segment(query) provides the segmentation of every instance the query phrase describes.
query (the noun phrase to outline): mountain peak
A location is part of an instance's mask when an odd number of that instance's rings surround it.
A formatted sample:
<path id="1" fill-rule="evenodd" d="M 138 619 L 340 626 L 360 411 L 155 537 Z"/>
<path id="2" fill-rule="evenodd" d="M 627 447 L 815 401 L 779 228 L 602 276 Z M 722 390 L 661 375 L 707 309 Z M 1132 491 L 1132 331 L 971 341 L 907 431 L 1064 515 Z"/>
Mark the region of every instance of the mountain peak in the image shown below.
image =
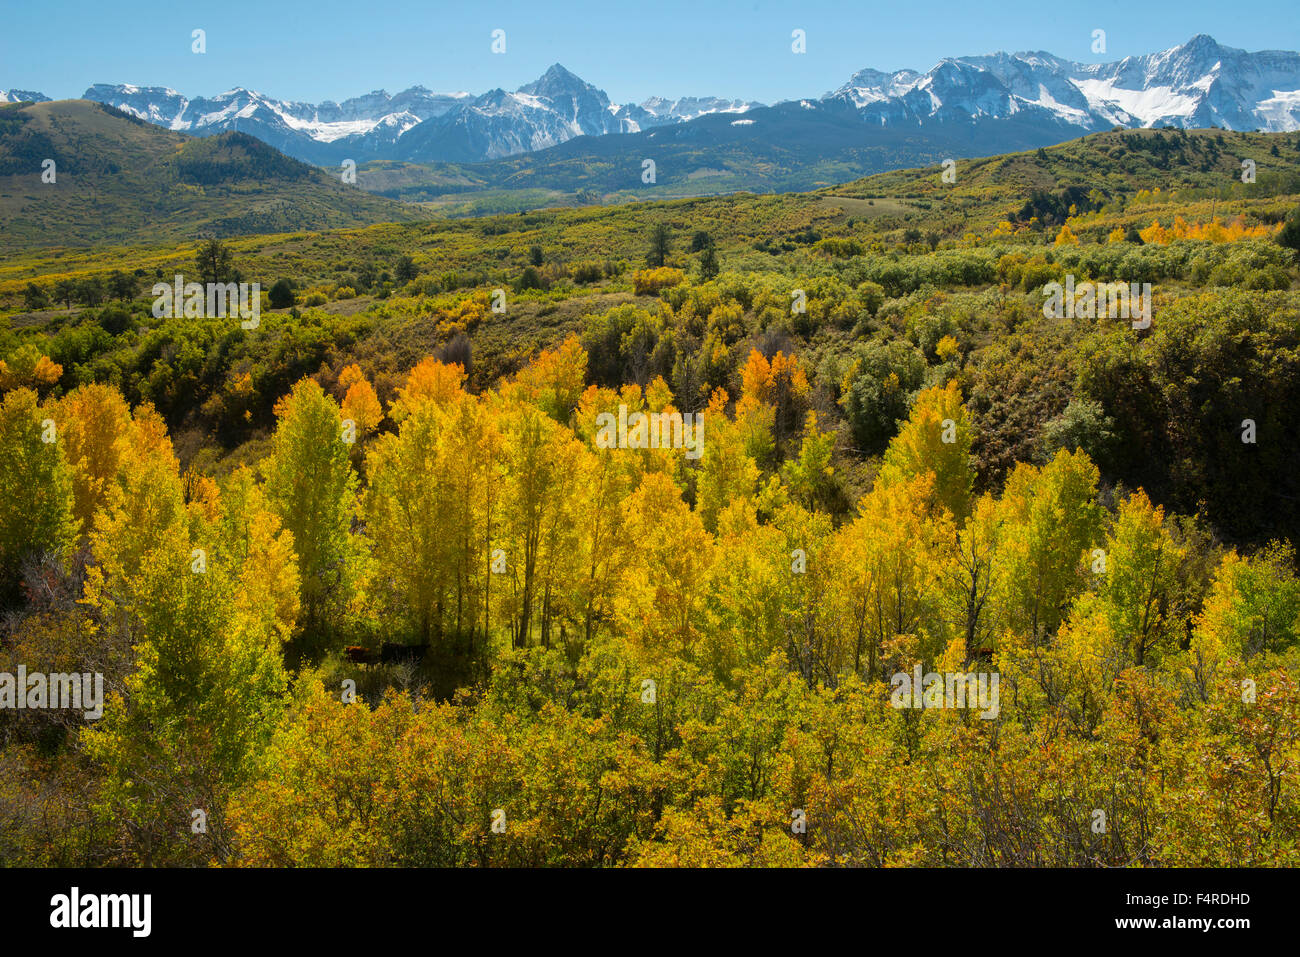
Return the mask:
<path id="1" fill-rule="evenodd" d="M 1181 45 L 1159 54 L 1154 54 L 1152 59 L 1208 67 L 1225 56 L 1237 52 L 1222 46 L 1212 37 L 1206 34 L 1197 34 Z"/>
<path id="2" fill-rule="evenodd" d="M 583 82 L 578 77 L 558 62 L 551 65 L 545 72 L 542 78 L 560 78 L 576 80 Z"/>
<path id="3" fill-rule="evenodd" d="M 1183 46 L 1184 49 L 1209 52 L 1216 52 L 1222 48 L 1214 38 L 1206 34 L 1197 34 L 1188 40 Z"/>
<path id="4" fill-rule="evenodd" d="M 597 89 L 557 62 L 553 64 L 535 81 L 520 87 L 518 92 L 534 95 L 554 95 L 558 93 L 573 93 Z"/>
<path id="5" fill-rule="evenodd" d="M 37 102 L 47 102 L 51 99 L 38 91 L 12 89 L 7 91 L 0 89 L 0 103 Z"/>

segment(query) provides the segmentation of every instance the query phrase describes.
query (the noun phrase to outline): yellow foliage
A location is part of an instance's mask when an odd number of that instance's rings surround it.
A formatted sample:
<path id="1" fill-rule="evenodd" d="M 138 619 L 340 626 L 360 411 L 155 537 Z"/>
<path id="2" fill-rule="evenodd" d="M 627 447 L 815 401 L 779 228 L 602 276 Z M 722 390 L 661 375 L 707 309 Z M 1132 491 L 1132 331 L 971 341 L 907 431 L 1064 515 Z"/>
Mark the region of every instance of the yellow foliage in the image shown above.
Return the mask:
<path id="1" fill-rule="evenodd" d="M 363 436 L 377 428 L 383 417 L 382 407 L 372 386 L 363 379 L 353 383 L 349 388 L 341 406 L 342 415 L 346 419 L 350 419 L 355 423 L 358 434 Z"/>
<path id="2" fill-rule="evenodd" d="M 1176 240 L 1188 239 L 1205 241 L 1213 243 L 1230 243 L 1245 239 L 1272 237 L 1280 227 L 1263 224 L 1247 226 L 1242 216 L 1227 224 L 1220 223 L 1217 218 L 1211 222 L 1190 224 L 1179 214 L 1170 228 L 1164 228 L 1157 220 L 1139 233 L 1145 243 L 1165 245 Z"/>
<path id="3" fill-rule="evenodd" d="M 439 404 L 446 404 L 463 395 L 466 375 L 463 367 L 457 363 L 444 363 L 429 356 L 416 365 L 408 375 L 405 386 L 399 389 L 390 409 L 390 415 L 398 422 L 421 404 L 430 401 Z"/>
<path id="4" fill-rule="evenodd" d="M 30 388 L 37 391 L 57 383 L 63 372 L 63 367 L 38 351 L 28 343 L 13 352 L 10 357 L 11 361 L 0 360 L 0 391 L 8 391 L 18 388 Z"/>
<path id="5" fill-rule="evenodd" d="M 634 290 L 637 295 L 653 295 L 664 289 L 679 285 L 685 281 L 685 274 L 683 270 L 670 267 L 657 267 L 652 269 L 639 270 L 633 273 L 632 278 Z"/>

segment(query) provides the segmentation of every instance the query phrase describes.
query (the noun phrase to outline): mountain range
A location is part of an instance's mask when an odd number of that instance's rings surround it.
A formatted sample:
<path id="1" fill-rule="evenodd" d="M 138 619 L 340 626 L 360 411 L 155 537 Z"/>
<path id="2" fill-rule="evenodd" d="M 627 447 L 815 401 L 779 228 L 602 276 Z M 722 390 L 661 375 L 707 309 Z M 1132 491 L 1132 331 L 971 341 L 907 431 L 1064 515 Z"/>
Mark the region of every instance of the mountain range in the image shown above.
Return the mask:
<path id="1" fill-rule="evenodd" d="M 906 69 L 890 74 L 865 69 L 823 98 L 853 105 L 865 123 L 883 126 L 944 121 L 953 118 L 1005 118 L 1022 113 L 1058 121 L 1088 132 L 1119 125 L 1131 128 L 1170 125 L 1183 128 L 1223 127 L 1236 130 L 1292 131 L 1300 128 L 1300 54 L 1280 51 L 1248 52 L 1223 46 L 1207 35 L 1197 35 L 1181 46 L 1157 53 L 1101 64 L 1081 64 L 1040 52 L 944 59 L 924 75 Z"/>
<path id="2" fill-rule="evenodd" d="M 414 163 L 480 163 L 548 149 L 577 138 L 642 133 L 722 115 L 738 127 L 774 121 L 796 109 L 809 110 L 831 126 L 849 119 L 874 134 L 906 131 L 951 138 L 957 125 L 988 140 L 985 154 L 1024 146 L 1026 136 L 1041 145 L 1112 127 L 1222 127 L 1235 130 L 1292 131 L 1300 128 L 1300 53 L 1277 51 L 1249 52 L 1220 45 L 1210 36 L 1198 35 L 1174 49 L 1102 64 L 1082 64 L 1041 52 L 945 58 L 926 72 L 862 70 L 836 89 L 816 97 L 764 107 L 762 103 L 713 97 L 649 98 L 639 104 L 614 104 L 603 91 L 555 63 L 537 80 L 511 92 L 496 88 L 478 96 L 463 92 L 439 93 L 417 86 L 393 95 L 381 90 L 340 102 L 292 103 L 239 87 L 209 98 L 189 98 L 169 88 L 95 84 L 83 96 L 169 129 L 202 136 L 235 131 L 247 133 L 298 159 L 321 165 L 386 159 Z M 37 92 L 0 90 L 0 102 L 47 99 Z"/>
<path id="3" fill-rule="evenodd" d="M 111 105 L 141 119 L 175 131 L 204 135 L 233 131 L 248 133 L 296 158 L 321 165 L 335 165 L 349 158 L 359 163 L 376 159 L 398 159 L 416 162 L 477 162 L 548 148 L 578 136 L 631 133 L 716 112 L 742 112 L 759 104 L 708 97 L 671 100 L 653 96 L 641 104 L 614 105 L 605 93 L 555 63 L 537 80 L 511 93 L 498 88 L 476 96 L 464 92 L 436 93 L 418 85 L 394 95 L 379 90 L 338 103 L 327 101 L 317 104 L 281 100 L 239 87 L 208 98 L 191 99 L 170 88 L 96 84 L 87 89 L 82 98 Z"/>
<path id="4" fill-rule="evenodd" d="M 295 103 L 240 89 L 193 101 L 172 89 L 98 84 L 70 104 L 97 105 L 172 138 L 169 150 L 215 137 L 242 156 L 258 141 L 300 161 L 328 168 L 338 183 L 338 165 L 350 158 L 359 164 L 355 185 L 386 199 L 430 204 L 430 209 L 366 206 L 321 181 L 312 185 L 313 222 L 368 222 L 436 214 L 457 215 L 520 211 L 558 205 L 709 195 L 735 191 L 776 192 L 818 189 L 880 172 L 1046 147 L 1104 130 L 1163 127 L 1280 132 L 1300 130 L 1300 53 L 1237 51 L 1201 34 L 1170 50 L 1104 64 L 1081 64 L 1040 52 L 944 59 L 927 72 L 862 70 L 829 93 L 770 105 L 709 97 L 657 98 L 623 106 L 558 64 L 512 93 L 436 93 L 419 86 L 391 95 L 381 90 L 339 103 Z M 234 233 L 277 226 L 293 228 L 294 215 L 263 191 L 255 223 L 234 207 L 239 190 L 254 190 L 256 170 L 276 165 L 270 155 L 234 167 L 251 177 L 226 193 L 229 203 L 207 228 Z M 181 196 L 187 184 L 158 142 L 143 195 Z M 39 138 L 0 135 L 0 165 L 28 172 Z M 0 103 L 37 102 L 49 99 L 36 91 L 0 90 Z M 73 125 L 58 146 L 75 154 L 100 146 L 69 140 Z M 22 128 L 41 131 L 45 114 L 25 113 L 8 117 L 42 120 Z M 70 208 L 65 223 L 73 234 L 84 226 Z M 12 216 L 18 192 L 4 202 Z M 652 159 L 656 176 L 642 175 Z"/>

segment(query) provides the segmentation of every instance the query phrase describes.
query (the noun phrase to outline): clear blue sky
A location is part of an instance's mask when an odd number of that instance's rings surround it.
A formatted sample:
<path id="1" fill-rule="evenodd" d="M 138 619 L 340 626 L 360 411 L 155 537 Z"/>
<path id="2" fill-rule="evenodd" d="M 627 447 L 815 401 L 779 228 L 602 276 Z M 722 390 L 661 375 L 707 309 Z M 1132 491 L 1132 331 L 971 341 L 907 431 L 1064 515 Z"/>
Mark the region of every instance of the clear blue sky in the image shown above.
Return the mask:
<path id="1" fill-rule="evenodd" d="M 77 97 L 93 82 L 169 86 L 190 96 L 209 95 L 240 85 L 290 100 L 339 100 L 383 87 L 391 93 L 419 83 L 437 91 L 515 89 L 557 61 L 607 92 L 615 102 L 641 101 L 649 96 L 714 95 L 772 101 L 823 94 L 862 68 L 926 70 L 942 57 L 1005 51 L 1043 50 L 1084 62 L 1111 60 L 1175 46 L 1197 33 L 1208 33 L 1225 45 L 1249 49 L 1300 49 L 1300 11 L 1295 0 L 1099 0 L 1095 2 L 914 0 L 799 0 L 684 0 L 528 2 L 376 0 L 225 0 L 219 3 L 166 0 L 4 0 L 0 20 L 0 89 L 32 89 L 55 98 Z M 490 53 L 490 32 L 497 27 L 506 30 L 507 54 Z M 807 32 L 807 54 L 792 55 L 790 34 L 797 27 Z M 1098 27 L 1107 32 L 1107 54 L 1091 53 L 1091 32 Z M 206 29 L 207 54 L 191 53 L 191 30 Z"/>

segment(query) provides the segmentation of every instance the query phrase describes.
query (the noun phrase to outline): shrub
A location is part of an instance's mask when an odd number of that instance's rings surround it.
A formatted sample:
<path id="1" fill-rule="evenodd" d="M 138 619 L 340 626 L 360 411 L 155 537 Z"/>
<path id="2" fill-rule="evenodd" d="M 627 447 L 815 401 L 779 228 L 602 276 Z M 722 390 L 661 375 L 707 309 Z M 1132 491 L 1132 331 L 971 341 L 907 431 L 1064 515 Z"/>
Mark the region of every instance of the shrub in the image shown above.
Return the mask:
<path id="1" fill-rule="evenodd" d="M 680 285 L 685 281 L 685 274 L 683 270 L 669 267 L 657 267 L 651 269 L 639 270 L 633 273 L 632 279 L 634 290 L 637 295 L 654 295 L 665 289 Z"/>
<path id="2" fill-rule="evenodd" d="M 25 307 L 30 310 L 46 309 L 50 303 L 49 297 L 43 288 L 30 281 L 24 289 L 23 296 Z"/>
<path id="3" fill-rule="evenodd" d="M 1300 256 L 1300 207 L 1296 207 L 1287 217 L 1278 235 L 1277 240 L 1280 245 Z"/>
<path id="4" fill-rule="evenodd" d="M 548 284 L 540 271 L 535 267 L 530 265 L 525 267 L 519 278 L 514 285 L 517 291 L 533 289 L 546 289 Z"/>
<path id="5" fill-rule="evenodd" d="M 1246 274 L 1243 284 L 1247 289 L 1267 291 L 1288 289 L 1290 285 L 1290 279 L 1286 272 L 1278 266 L 1273 265 L 1251 270 Z"/>
<path id="6" fill-rule="evenodd" d="M 419 269 L 410 256 L 403 256 L 398 261 L 394 269 L 394 275 L 398 282 L 408 282 L 416 278 L 419 273 Z"/>
<path id="7" fill-rule="evenodd" d="M 597 262 L 582 262 L 572 266 L 572 277 L 575 282 L 582 284 L 596 282 L 603 278 L 604 272 L 602 265 Z"/>

